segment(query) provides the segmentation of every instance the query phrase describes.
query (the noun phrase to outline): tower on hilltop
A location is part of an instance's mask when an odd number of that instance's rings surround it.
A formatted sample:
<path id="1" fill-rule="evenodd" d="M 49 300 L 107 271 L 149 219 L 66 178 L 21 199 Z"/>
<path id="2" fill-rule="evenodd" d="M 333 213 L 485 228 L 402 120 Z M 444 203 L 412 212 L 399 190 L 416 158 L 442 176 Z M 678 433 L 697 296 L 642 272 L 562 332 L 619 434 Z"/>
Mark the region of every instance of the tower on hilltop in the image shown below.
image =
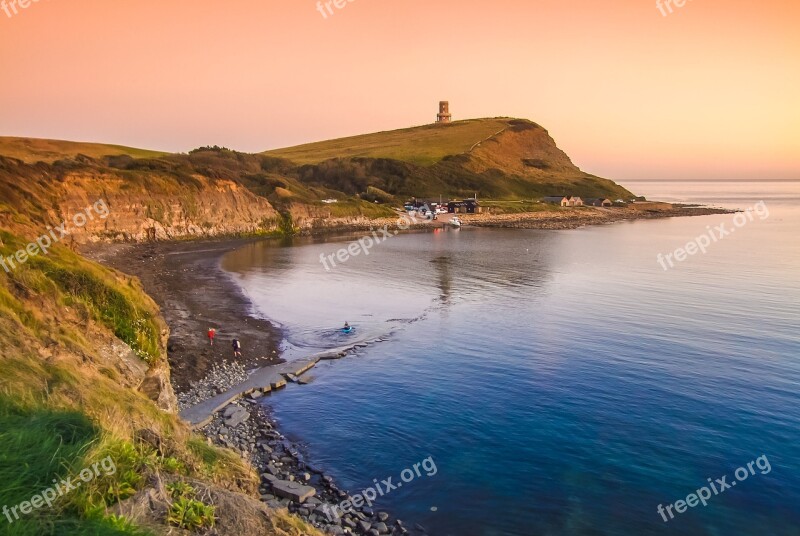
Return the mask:
<path id="1" fill-rule="evenodd" d="M 436 123 L 449 123 L 453 120 L 449 110 L 449 101 L 440 101 L 439 106 L 439 113 L 437 114 L 437 118 Z"/>

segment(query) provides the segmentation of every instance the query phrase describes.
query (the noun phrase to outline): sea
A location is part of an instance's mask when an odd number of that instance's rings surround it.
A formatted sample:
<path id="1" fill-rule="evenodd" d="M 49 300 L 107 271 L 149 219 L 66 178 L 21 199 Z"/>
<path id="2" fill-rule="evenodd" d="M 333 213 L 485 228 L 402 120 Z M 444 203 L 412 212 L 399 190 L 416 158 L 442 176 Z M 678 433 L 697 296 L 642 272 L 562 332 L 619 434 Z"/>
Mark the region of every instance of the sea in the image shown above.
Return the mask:
<path id="1" fill-rule="evenodd" d="M 800 535 L 800 181 L 628 181 L 622 185 L 651 199 L 742 209 L 741 213 L 625 222 L 568 230 L 447 229 L 394 235 L 328 268 L 320 260 L 349 246 L 362 235 L 256 242 L 228 254 L 221 263 L 252 300 L 255 313 L 280 325 L 285 333 L 285 357 L 292 360 L 333 348 L 359 346 L 342 360 L 320 362 L 309 385 L 294 385 L 265 399 L 285 434 L 302 445 L 306 455 L 351 493 L 381 488 L 373 506 L 437 536 L 643 536 Z M 346 321 L 355 327 L 352 333 L 341 332 Z"/>

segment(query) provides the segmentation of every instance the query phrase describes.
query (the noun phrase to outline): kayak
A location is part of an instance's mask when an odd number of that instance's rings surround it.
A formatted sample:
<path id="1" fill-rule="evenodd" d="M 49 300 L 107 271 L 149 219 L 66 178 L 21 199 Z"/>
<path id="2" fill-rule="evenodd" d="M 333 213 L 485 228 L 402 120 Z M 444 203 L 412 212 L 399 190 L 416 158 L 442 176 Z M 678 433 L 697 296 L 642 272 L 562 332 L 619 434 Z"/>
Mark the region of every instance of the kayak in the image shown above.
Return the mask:
<path id="1" fill-rule="evenodd" d="M 341 331 L 346 334 L 350 333 L 355 330 L 354 329 L 351 325 L 351 327 L 345 328 L 344 327 Z"/>

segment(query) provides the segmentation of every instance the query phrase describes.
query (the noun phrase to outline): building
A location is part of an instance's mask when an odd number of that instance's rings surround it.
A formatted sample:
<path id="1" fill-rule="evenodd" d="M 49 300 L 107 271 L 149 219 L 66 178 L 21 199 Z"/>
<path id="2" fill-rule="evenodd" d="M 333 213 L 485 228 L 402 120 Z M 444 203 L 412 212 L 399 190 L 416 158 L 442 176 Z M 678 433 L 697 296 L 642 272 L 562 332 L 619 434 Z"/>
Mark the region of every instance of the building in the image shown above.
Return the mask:
<path id="1" fill-rule="evenodd" d="M 605 198 L 588 198 L 583 200 L 584 205 L 588 206 L 603 207 L 608 207 L 613 206 L 612 200 Z"/>
<path id="2" fill-rule="evenodd" d="M 563 207 L 569 207 L 584 206 L 584 201 L 580 197 L 576 196 L 548 196 L 543 199 L 543 202 L 553 204 L 558 204 Z"/>
<path id="3" fill-rule="evenodd" d="M 483 208 L 475 198 L 471 198 L 460 201 L 450 201 L 447 205 L 448 213 L 457 214 L 461 213 L 472 214 L 479 214 L 483 212 Z"/>
<path id="4" fill-rule="evenodd" d="M 449 110 L 449 101 L 440 101 L 439 106 L 439 113 L 437 114 L 437 118 L 436 123 L 449 123 L 453 120 Z"/>

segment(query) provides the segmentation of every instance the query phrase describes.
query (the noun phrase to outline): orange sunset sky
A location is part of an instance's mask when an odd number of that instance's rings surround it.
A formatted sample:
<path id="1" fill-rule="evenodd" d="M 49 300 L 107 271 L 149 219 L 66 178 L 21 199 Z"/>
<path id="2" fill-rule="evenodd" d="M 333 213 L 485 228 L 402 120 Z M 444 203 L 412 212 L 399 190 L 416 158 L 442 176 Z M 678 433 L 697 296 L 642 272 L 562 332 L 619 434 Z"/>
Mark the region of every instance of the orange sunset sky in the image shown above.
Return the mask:
<path id="1" fill-rule="evenodd" d="M 653 0 L 353 0 L 324 19 L 315 0 L 32 0 L 28 8 L 0 12 L 0 134 L 112 143 L 182 152 L 201 145 L 217 144 L 244 151 L 257 151 L 330 138 L 433 122 L 439 100 L 448 99 L 455 119 L 495 116 L 526 117 L 543 125 L 581 169 L 617 180 L 644 178 L 800 178 L 800 0 L 690 0 L 664 17 Z"/>

